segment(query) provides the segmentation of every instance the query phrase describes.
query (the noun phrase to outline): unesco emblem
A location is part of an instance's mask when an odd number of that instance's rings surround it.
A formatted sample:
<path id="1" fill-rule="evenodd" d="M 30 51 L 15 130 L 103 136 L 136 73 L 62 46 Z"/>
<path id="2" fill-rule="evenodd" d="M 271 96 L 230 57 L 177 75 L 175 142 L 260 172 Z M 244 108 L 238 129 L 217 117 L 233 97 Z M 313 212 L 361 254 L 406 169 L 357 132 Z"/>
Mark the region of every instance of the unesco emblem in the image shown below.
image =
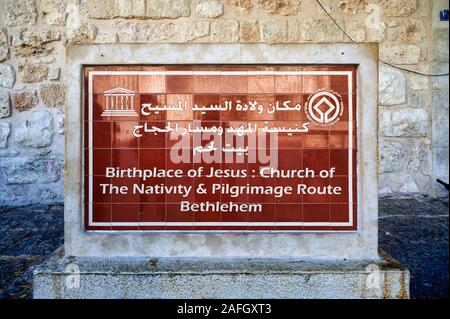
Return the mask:
<path id="1" fill-rule="evenodd" d="M 343 113 L 344 108 L 342 98 L 339 94 L 333 91 L 329 90 L 320 90 L 313 93 L 309 96 L 307 101 L 305 105 L 305 112 L 308 119 L 318 126 L 330 126 L 335 124 L 341 117 Z"/>

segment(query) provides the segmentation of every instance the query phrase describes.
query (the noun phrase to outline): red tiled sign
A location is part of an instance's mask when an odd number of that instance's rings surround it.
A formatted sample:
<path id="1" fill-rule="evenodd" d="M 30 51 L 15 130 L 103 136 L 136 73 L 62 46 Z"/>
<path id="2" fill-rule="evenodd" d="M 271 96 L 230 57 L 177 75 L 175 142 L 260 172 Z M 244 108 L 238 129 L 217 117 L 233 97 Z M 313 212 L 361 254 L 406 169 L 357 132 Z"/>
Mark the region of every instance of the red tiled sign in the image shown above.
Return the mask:
<path id="1" fill-rule="evenodd" d="M 125 230 L 254 231 L 258 230 L 293 231 L 348 231 L 357 229 L 356 66 L 231 66 L 180 65 L 176 66 L 138 66 L 84 67 L 84 224 L 86 230 Z"/>

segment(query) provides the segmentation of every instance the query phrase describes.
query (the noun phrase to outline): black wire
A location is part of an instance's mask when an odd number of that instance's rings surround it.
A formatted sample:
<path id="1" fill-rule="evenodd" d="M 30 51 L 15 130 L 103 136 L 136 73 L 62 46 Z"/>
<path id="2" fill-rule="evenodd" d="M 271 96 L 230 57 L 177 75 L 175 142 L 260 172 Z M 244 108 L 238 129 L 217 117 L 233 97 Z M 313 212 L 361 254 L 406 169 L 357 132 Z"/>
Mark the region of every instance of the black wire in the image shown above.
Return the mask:
<path id="1" fill-rule="evenodd" d="M 378 61 L 385 64 L 398 69 L 415 74 L 425 76 L 435 77 L 444 76 L 448 76 L 449 74 L 450 73 L 438 74 L 430 74 L 424 73 L 417 71 L 401 67 L 388 62 L 380 59 L 378 59 Z M 316 0 L 316 1 L 321 8 L 326 14 L 333 22 L 338 28 L 351 42 L 356 43 L 343 29 L 331 15 L 324 7 L 320 1 Z"/>

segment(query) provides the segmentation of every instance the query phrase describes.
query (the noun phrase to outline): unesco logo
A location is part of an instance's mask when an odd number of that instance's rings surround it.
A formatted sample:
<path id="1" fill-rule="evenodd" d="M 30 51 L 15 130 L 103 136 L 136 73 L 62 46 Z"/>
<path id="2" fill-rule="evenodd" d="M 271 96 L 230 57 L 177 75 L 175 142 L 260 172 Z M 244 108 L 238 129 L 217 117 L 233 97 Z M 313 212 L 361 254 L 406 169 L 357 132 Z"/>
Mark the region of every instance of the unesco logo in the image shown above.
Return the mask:
<path id="1" fill-rule="evenodd" d="M 307 101 L 305 105 L 305 112 L 308 119 L 318 126 L 330 126 L 335 124 L 341 117 L 343 113 L 344 108 L 342 98 L 339 94 L 333 91 L 329 90 L 320 90 L 313 93 L 309 96 Z"/>

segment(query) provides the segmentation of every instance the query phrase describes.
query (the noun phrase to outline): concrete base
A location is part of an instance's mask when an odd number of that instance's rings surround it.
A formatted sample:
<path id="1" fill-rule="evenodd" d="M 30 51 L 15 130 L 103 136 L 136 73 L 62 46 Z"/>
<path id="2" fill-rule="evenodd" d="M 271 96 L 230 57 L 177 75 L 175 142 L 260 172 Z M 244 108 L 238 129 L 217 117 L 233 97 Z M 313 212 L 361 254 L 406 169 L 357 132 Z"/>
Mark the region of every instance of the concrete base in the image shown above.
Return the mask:
<path id="1" fill-rule="evenodd" d="M 157 258 L 125 257 L 121 258 L 65 257 L 55 256 L 35 271 L 33 285 L 35 298 L 170 298 L 185 299 L 208 298 L 363 298 L 409 298 L 409 271 L 387 255 L 377 261 L 305 261 L 287 258 L 279 259 L 247 258 Z"/>

